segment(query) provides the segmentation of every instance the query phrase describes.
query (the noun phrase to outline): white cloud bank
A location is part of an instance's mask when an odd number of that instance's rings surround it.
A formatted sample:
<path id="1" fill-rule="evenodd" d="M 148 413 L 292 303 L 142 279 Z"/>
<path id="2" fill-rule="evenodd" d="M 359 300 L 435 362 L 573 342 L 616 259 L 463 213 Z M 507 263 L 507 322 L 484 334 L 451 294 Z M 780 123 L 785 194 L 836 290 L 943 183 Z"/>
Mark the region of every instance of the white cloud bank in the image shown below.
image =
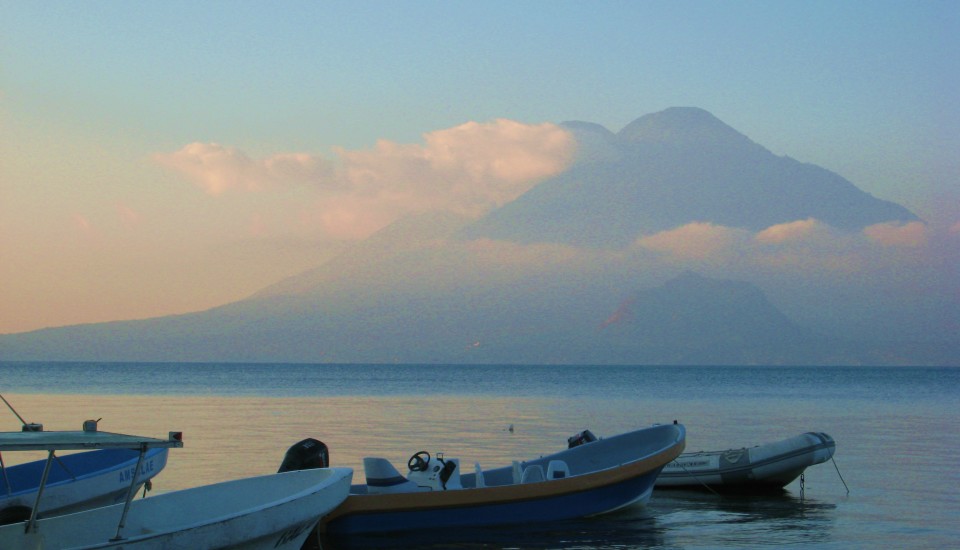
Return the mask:
<path id="1" fill-rule="evenodd" d="M 813 218 L 805 219 L 771 226 L 757 233 L 754 238 L 758 243 L 771 245 L 778 244 L 821 242 L 833 239 L 834 237 L 829 226 Z"/>
<path id="2" fill-rule="evenodd" d="M 281 185 L 314 181 L 323 178 L 331 171 L 324 159 L 304 154 L 282 154 L 259 160 L 252 159 L 237 149 L 214 143 L 192 143 L 175 152 L 153 156 L 156 162 L 174 171 L 182 174 L 210 195 L 218 196 L 231 191 L 260 191 Z"/>
<path id="3" fill-rule="evenodd" d="M 736 253 L 749 239 L 750 233 L 745 230 L 727 227 L 710 223 L 695 222 L 677 228 L 638 238 L 635 242 L 636 247 L 666 254 L 678 260 L 710 260 Z"/>
<path id="4" fill-rule="evenodd" d="M 938 234 L 923 222 L 874 224 L 856 233 L 844 232 L 813 218 L 774 225 L 756 232 L 705 222 L 695 222 L 653 234 L 639 236 L 627 252 L 635 256 L 639 271 L 668 266 L 676 269 L 692 269 L 707 274 L 748 279 L 777 273 L 820 276 L 883 273 L 883 277 L 906 273 L 932 258 L 938 261 L 956 254 L 956 244 L 945 238 L 955 229 L 947 229 L 947 235 Z"/>
<path id="5" fill-rule="evenodd" d="M 864 229 L 864 234 L 873 241 L 884 246 L 913 247 L 919 247 L 925 245 L 928 240 L 928 229 L 926 225 L 920 222 L 912 222 L 904 224 L 894 223 L 893 222 L 872 225 Z"/>
<path id="6" fill-rule="evenodd" d="M 563 171 L 572 160 L 576 143 L 570 133 L 557 125 L 547 123 L 532 125 L 504 119 L 486 123 L 470 122 L 456 127 L 424 134 L 424 144 L 402 144 L 382 139 L 370 150 L 335 149 L 335 161 L 315 155 L 301 153 L 276 155 L 263 159 L 255 159 L 236 149 L 217 144 L 192 143 L 175 152 L 153 155 L 156 163 L 185 177 L 211 196 L 224 197 L 236 193 L 262 192 L 290 186 L 305 186 L 311 188 L 313 216 L 330 236 L 342 238 L 362 238 L 405 215 L 440 210 L 476 217 L 519 196 L 540 180 Z"/>

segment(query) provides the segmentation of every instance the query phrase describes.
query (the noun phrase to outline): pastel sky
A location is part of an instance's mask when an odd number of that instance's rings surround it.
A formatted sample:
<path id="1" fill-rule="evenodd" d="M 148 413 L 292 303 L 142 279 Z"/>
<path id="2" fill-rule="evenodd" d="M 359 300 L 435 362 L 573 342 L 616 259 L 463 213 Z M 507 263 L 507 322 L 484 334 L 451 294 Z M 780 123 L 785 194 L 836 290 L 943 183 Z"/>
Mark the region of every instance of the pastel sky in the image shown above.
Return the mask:
<path id="1" fill-rule="evenodd" d="M 875 227 L 866 236 L 876 242 L 909 247 L 960 240 L 960 6 L 954 2 L 744 1 L 558 2 L 27 2 L 0 0 L 0 333 L 195 311 L 241 299 L 274 282 L 309 269 L 403 215 L 439 209 L 475 217 L 518 196 L 538 181 L 565 168 L 576 153 L 570 135 L 555 124 L 570 120 L 596 121 L 615 132 L 639 116 L 674 106 L 700 106 L 773 152 L 832 169 L 876 197 L 902 203 L 923 218 L 928 226 Z M 638 236 L 639 247 L 670 251 L 673 238 L 714 251 L 740 239 L 766 244 L 831 232 L 813 220 L 802 220 L 748 237 L 707 225 L 692 225 L 671 235 Z M 680 253 L 703 258 L 704 250 L 687 248 Z"/>

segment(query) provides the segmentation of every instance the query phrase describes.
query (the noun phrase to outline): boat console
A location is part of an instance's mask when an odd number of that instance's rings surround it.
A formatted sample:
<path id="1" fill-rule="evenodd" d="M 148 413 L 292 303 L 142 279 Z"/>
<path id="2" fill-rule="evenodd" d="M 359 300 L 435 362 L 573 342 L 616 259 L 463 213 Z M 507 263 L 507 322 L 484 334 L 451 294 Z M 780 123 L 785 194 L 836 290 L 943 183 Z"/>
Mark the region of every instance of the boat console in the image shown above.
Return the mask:
<path id="1" fill-rule="evenodd" d="M 388 459 L 380 457 L 367 457 L 363 459 L 366 482 L 366 490 L 368 494 L 401 493 L 427 491 L 440 491 L 461 489 L 459 459 L 444 459 L 442 452 L 432 459 L 427 451 L 420 451 L 411 457 L 408 463 L 408 472 L 406 476 L 401 475 Z"/>
<path id="2" fill-rule="evenodd" d="M 408 463 L 409 470 L 407 478 L 415 483 L 420 487 L 435 491 L 457 489 L 461 489 L 459 458 L 445 459 L 442 453 L 438 453 L 432 461 L 427 451 L 420 451 L 411 457 Z"/>

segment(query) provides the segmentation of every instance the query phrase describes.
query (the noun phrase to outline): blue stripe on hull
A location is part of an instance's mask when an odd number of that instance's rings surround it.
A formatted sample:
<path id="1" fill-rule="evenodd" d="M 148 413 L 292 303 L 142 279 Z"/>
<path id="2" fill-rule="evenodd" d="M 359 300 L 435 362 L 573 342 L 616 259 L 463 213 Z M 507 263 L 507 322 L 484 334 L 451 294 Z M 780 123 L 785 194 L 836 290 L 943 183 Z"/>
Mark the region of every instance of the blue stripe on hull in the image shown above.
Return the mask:
<path id="1" fill-rule="evenodd" d="M 553 521 L 594 515 L 630 504 L 651 490 L 659 472 L 659 468 L 644 475 L 615 484 L 570 494 L 547 498 L 470 506 L 405 511 L 351 514 L 337 518 L 327 525 L 326 531 L 331 534 L 353 534 L 412 530 L 432 528 L 498 525 L 517 523 Z"/>

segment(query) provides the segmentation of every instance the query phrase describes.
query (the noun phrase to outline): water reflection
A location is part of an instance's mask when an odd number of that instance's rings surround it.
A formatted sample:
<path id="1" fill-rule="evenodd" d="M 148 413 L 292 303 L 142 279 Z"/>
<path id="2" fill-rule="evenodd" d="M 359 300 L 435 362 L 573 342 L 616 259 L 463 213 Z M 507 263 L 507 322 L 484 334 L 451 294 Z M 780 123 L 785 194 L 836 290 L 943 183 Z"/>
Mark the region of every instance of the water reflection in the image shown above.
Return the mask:
<path id="1" fill-rule="evenodd" d="M 323 538 L 323 548 L 330 550 L 388 548 L 402 550 L 437 550 L 446 548 L 525 549 L 570 549 L 593 550 L 633 548 L 685 548 L 738 547 L 789 544 L 822 544 L 829 543 L 835 505 L 810 499 L 801 499 L 791 494 L 754 496 L 725 496 L 677 491 L 656 491 L 653 500 L 646 506 L 635 506 L 612 514 L 560 523 L 464 529 L 437 529 L 425 532 L 384 534 L 344 538 Z"/>
<path id="2" fill-rule="evenodd" d="M 702 540 L 711 540 L 713 545 L 736 547 L 771 544 L 822 543 L 829 541 L 836 505 L 809 498 L 801 498 L 791 493 L 756 495 L 720 495 L 688 491 L 670 491 L 656 490 L 647 512 L 657 517 L 660 526 L 670 533 L 669 543 L 687 548 L 702 547 Z"/>
<path id="3" fill-rule="evenodd" d="M 437 529 L 428 531 L 331 538 L 326 536 L 322 540 L 322 549 L 327 550 L 377 549 L 418 550 L 463 549 L 549 549 L 558 548 L 592 550 L 632 548 L 665 548 L 664 529 L 658 527 L 656 518 L 645 514 L 641 505 L 636 511 L 562 522 L 481 528 Z"/>

